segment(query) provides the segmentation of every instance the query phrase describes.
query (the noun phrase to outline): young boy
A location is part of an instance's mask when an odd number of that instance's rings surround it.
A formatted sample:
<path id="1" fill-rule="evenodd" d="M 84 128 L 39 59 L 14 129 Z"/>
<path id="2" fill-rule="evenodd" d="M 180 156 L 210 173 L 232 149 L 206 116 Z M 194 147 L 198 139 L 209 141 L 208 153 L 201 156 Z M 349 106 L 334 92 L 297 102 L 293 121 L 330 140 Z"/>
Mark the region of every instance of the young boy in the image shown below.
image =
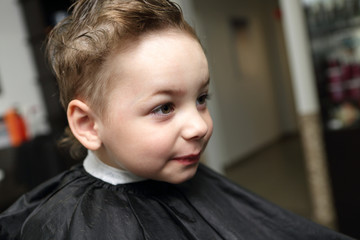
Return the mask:
<path id="1" fill-rule="evenodd" d="M 0 239 L 9 239 L 204 239 L 345 239 L 349 238 L 287 212 L 242 189 L 198 163 L 212 132 L 212 121 L 206 105 L 209 89 L 209 74 L 207 60 L 194 31 L 184 20 L 180 9 L 168 0 L 80 0 L 75 3 L 72 14 L 56 27 L 49 36 L 48 45 L 49 58 L 59 83 L 62 104 L 66 108 L 70 128 L 74 137 L 69 137 L 70 142 L 77 141 L 89 151 L 84 163 L 52 179 L 25 195 L 0 216 Z M 79 152 L 78 145 L 73 145 L 73 152 Z"/>

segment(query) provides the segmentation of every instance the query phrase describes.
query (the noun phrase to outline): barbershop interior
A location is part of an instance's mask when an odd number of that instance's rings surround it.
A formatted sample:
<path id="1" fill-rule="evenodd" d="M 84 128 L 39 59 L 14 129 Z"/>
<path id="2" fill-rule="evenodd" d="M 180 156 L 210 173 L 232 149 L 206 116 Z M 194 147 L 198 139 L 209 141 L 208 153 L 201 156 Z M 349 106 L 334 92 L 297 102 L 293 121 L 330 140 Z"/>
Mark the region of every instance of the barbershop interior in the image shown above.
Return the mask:
<path id="1" fill-rule="evenodd" d="M 211 99 L 208 104 L 214 123 L 214 132 L 201 161 L 215 171 L 224 175 L 239 185 L 288 210 L 325 226 L 355 238 L 360 238 L 358 219 L 360 215 L 360 98 L 360 0 L 222 0 L 176 0 L 183 10 L 185 18 L 196 30 L 208 58 L 211 80 Z M 67 15 L 72 0 L 0 0 L 0 9 L 0 212 L 4 211 L 18 198 L 38 185 L 81 161 L 73 159 L 68 152 L 58 147 L 58 141 L 61 137 L 67 124 L 66 114 L 60 104 L 56 81 L 44 56 L 44 40 L 53 27 Z"/>

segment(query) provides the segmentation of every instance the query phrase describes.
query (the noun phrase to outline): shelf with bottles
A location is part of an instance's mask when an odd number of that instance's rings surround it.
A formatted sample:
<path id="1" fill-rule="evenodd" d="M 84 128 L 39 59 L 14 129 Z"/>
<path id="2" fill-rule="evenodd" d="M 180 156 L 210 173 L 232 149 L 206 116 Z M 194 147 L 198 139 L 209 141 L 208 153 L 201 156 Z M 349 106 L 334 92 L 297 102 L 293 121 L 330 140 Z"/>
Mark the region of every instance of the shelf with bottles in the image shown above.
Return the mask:
<path id="1" fill-rule="evenodd" d="M 328 106 L 327 113 L 327 118 L 325 124 L 325 129 L 331 131 L 343 130 L 350 129 L 360 129 L 360 107 L 358 102 L 350 101 L 346 101 L 335 104 L 332 104 Z"/>
<path id="2" fill-rule="evenodd" d="M 335 54 L 337 55 L 342 54 L 345 56 L 336 56 L 341 58 L 348 57 L 344 55 L 348 55 L 355 51 L 358 52 L 360 48 L 360 25 L 356 28 L 348 28 L 328 36 L 327 35 L 322 37 L 316 38 L 310 38 L 310 44 L 313 55 L 324 55 Z"/>
<path id="3" fill-rule="evenodd" d="M 354 53 L 355 51 L 346 50 L 346 54 L 338 49 L 337 51 L 330 52 L 327 56 L 323 56 L 322 64 L 315 62 L 317 75 L 319 96 L 325 125 L 327 130 L 336 130 L 350 128 L 360 128 L 360 55 Z"/>
<path id="4" fill-rule="evenodd" d="M 328 36 L 335 33 L 341 32 L 349 28 L 360 27 L 360 0 L 303 0 L 303 4 L 305 12 L 305 16 L 307 21 L 310 37 L 313 38 Z"/>
<path id="5" fill-rule="evenodd" d="M 316 80 L 323 119 L 324 124 L 328 130 L 335 130 L 351 128 L 360 128 L 360 28 L 349 28 L 340 32 L 334 33 L 330 36 L 319 38 L 310 38 L 311 47 L 316 76 Z"/>

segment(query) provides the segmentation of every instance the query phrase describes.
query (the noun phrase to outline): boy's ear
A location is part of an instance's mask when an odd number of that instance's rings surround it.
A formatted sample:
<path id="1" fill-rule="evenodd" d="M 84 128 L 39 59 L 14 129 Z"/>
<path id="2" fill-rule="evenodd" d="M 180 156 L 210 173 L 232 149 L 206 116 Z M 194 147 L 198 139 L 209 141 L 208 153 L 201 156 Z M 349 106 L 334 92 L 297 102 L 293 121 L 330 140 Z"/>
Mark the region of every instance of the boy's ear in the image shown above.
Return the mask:
<path id="1" fill-rule="evenodd" d="M 97 130 L 97 123 L 94 115 L 92 111 L 87 104 L 77 99 L 70 101 L 67 111 L 67 116 L 70 128 L 73 134 L 81 144 L 85 147 L 90 150 L 95 150 L 99 149 L 102 143 Z"/>

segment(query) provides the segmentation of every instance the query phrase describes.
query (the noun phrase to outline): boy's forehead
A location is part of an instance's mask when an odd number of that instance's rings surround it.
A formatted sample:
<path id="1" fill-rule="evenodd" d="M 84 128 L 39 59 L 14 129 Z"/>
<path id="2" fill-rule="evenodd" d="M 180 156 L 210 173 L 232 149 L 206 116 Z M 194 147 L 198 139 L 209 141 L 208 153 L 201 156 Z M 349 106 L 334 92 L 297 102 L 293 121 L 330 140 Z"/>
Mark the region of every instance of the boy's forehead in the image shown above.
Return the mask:
<path id="1" fill-rule="evenodd" d="M 177 63 L 195 58 L 204 62 L 207 66 L 207 61 L 201 46 L 196 39 L 186 33 L 178 31 L 163 31 L 161 32 L 155 32 L 129 42 L 117 49 L 110 55 L 105 64 L 106 71 L 110 72 L 115 77 L 120 77 L 125 74 L 129 76 L 129 74 L 137 75 L 141 72 L 147 72 L 152 75 L 161 74 L 168 72 L 180 70 L 181 65 Z"/>
<path id="2" fill-rule="evenodd" d="M 137 53 L 146 54 L 150 54 L 150 52 L 157 48 L 155 52 L 156 54 L 158 50 L 160 51 L 168 46 L 170 49 L 166 48 L 167 50 L 171 50 L 172 47 L 177 47 L 193 45 L 201 48 L 202 49 L 200 44 L 197 39 L 192 36 L 188 33 L 180 30 L 174 29 L 164 29 L 166 30 L 151 31 L 140 36 L 133 38 L 126 39 L 119 44 L 117 46 L 112 55 L 118 58 L 129 54 L 134 56 Z"/>

